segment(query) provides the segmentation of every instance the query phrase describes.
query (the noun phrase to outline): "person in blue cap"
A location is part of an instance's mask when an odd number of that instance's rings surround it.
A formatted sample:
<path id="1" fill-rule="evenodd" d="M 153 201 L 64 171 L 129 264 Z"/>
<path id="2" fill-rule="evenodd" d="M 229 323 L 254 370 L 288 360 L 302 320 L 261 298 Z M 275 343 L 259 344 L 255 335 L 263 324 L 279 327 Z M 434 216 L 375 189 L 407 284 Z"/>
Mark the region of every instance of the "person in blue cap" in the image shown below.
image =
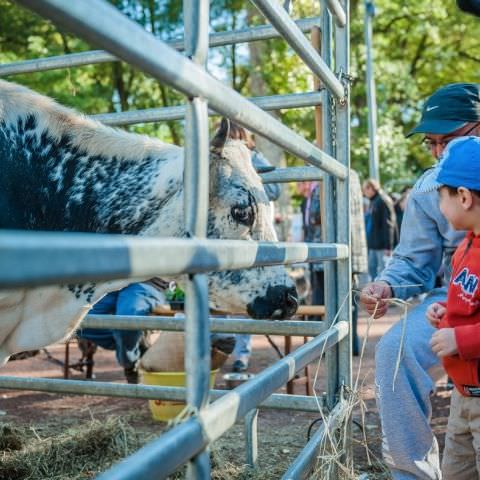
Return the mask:
<path id="1" fill-rule="evenodd" d="M 449 144 L 440 163 L 436 180 L 439 184 L 440 209 L 454 229 L 468 232 L 454 254 L 452 260 L 452 272 L 446 304 L 442 302 L 433 303 L 427 310 L 427 318 L 432 326 L 438 329 L 433 335 L 430 342 L 432 349 L 442 360 L 444 368 L 455 385 L 452 395 L 442 463 L 443 480 L 468 480 L 480 477 L 480 464 L 476 461 L 480 445 L 480 380 L 479 376 L 480 358 L 480 159 L 480 139 L 475 137 L 462 137 Z"/>
<path id="2" fill-rule="evenodd" d="M 424 173 L 413 187 L 405 210 L 399 242 L 389 263 L 374 281 L 364 287 L 360 301 L 370 314 L 375 313 L 376 318 L 382 317 L 388 309 L 388 299 L 395 297 L 405 299 L 423 293 L 429 293 L 421 304 L 409 310 L 407 317 L 402 359 L 393 386 L 394 372 L 402 336 L 402 325 L 399 321 L 384 335 L 377 345 L 375 381 L 377 386 L 377 403 L 382 425 L 384 458 L 395 480 L 427 479 L 432 480 L 441 479 L 438 445 L 430 425 L 432 409 L 431 396 L 435 388 L 435 374 L 443 370 L 437 355 L 433 352 L 429 342 L 435 330 L 424 318 L 429 304 L 446 300 L 446 288 L 434 288 L 437 274 L 443 265 L 445 279 L 448 284 L 451 271 L 451 255 L 465 235 L 451 227 L 439 207 L 439 195 L 435 179 L 437 171 L 433 168 Z M 424 134 L 423 142 L 434 157 L 439 159 L 449 142 L 458 137 L 468 135 L 480 136 L 480 85 L 471 83 L 454 83 L 440 88 L 427 99 L 423 107 L 420 122 L 407 136 Z"/>

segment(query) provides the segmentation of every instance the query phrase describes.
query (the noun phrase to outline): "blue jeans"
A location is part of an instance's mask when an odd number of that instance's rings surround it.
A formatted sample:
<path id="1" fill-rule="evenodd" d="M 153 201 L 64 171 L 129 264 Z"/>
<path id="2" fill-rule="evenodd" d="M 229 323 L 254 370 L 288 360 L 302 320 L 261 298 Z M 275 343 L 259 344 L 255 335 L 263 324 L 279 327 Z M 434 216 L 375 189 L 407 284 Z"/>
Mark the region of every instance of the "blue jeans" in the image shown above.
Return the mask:
<path id="1" fill-rule="evenodd" d="M 385 267 L 384 256 L 385 254 L 383 249 L 379 250 L 375 249 L 368 249 L 368 269 L 371 280 L 374 281 L 378 275 L 382 272 Z"/>
<path id="2" fill-rule="evenodd" d="M 440 366 L 440 361 L 431 349 L 429 342 L 432 335 L 435 330 L 425 318 L 426 307 L 435 302 L 446 300 L 446 289 L 434 289 L 422 303 L 409 311 L 406 322 L 406 332 L 404 340 L 404 350 L 394 387 L 393 376 L 400 344 L 402 325 L 399 321 L 385 334 L 377 345 L 375 359 L 376 370 L 375 379 L 377 390 L 377 403 L 382 424 L 384 457 L 395 480 L 441 480 L 439 460 L 438 444 L 429 425 L 432 412 L 431 396 L 435 387 L 431 374 L 433 368 Z"/>
<path id="3" fill-rule="evenodd" d="M 89 314 L 133 315 L 142 316 L 149 315 L 156 306 L 165 302 L 163 293 L 151 285 L 143 283 L 134 283 L 119 291 L 109 293 L 93 306 Z M 133 368 L 140 357 L 139 343 L 142 336 L 142 330 L 122 330 L 100 329 L 84 328 L 77 331 L 77 336 L 91 341 L 105 349 L 115 350 L 118 363 L 125 368 Z"/>
<path id="4" fill-rule="evenodd" d="M 234 349 L 233 354 L 234 361 L 239 360 L 243 362 L 244 364 L 248 366 L 249 360 L 252 350 L 252 340 L 250 334 L 235 334 L 235 345 Z"/>

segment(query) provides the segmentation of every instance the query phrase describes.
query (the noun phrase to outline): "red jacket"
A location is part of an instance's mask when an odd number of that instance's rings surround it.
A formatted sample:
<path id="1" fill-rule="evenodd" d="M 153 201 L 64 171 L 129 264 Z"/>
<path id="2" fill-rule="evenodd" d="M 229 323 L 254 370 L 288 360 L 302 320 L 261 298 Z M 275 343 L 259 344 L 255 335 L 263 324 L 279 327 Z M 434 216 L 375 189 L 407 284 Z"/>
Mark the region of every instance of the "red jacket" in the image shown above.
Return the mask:
<path id="1" fill-rule="evenodd" d="M 467 396 L 480 396 L 480 380 L 479 376 L 480 356 L 480 237 L 469 232 L 458 247 L 452 259 L 452 274 L 449 287 L 446 306 L 447 312 L 439 326 L 441 328 L 449 327 L 454 328 L 459 354 L 443 358 L 443 364 L 448 374 L 461 394 Z"/>

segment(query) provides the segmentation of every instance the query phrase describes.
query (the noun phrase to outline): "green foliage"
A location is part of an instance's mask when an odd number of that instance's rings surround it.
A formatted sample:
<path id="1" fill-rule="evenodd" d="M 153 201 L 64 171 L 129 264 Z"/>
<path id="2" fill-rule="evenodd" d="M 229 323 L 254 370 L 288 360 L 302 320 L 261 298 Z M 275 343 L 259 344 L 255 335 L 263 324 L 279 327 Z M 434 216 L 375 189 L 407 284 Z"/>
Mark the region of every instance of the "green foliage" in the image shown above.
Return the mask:
<path id="1" fill-rule="evenodd" d="M 480 71 L 480 55 L 476 55 L 480 25 L 479 20 L 458 10 L 455 2 L 407 0 L 400 2 L 389 0 L 375 0 L 377 14 L 373 22 L 374 65 L 377 93 L 378 115 L 378 136 L 381 176 L 383 181 L 402 178 L 412 178 L 433 163 L 432 156 L 420 146 L 421 138 L 404 139 L 404 135 L 418 122 L 422 101 L 441 85 L 456 82 L 478 82 Z M 364 17 L 363 1 L 356 0 L 352 2 L 351 19 L 351 69 L 356 80 L 352 89 L 352 115 L 355 121 L 352 130 L 352 163 L 364 176 L 368 175 L 368 146 L 365 74 Z"/>
<path id="2" fill-rule="evenodd" d="M 479 37 L 480 21 L 459 11 L 454 2 L 415 0 L 375 0 L 377 15 L 374 19 L 374 48 L 378 111 L 378 139 L 382 180 L 412 178 L 433 162 L 431 156 L 421 148 L 419 138 L 405 139 L 404 135 L 418 121 L 422 100 L 441 85 L 458 81 L 478 81 L 480 70 Z M 183 95 L 123 63 L 117 62 L 15 76 L 8 79 L 27 85 L 85 113 L 96 113 L 177 105 L 184 103 Z M 266 91 L 260 94 L 285 94 L 313 90 L 312 76 L 297 55 L 279 38 L 260 43 L 258 63 L 252 64 L 250 51 L 247 45 L 225 46 L 210 50 L 209 66 L 211 73 L 245 95 L 258 95 L 251 78 L 261 76 Z M 95 48 L 61 30 L 10 0 L 0 0 L 0 62 L 4 63 L 89 50 Z M 368 175 L 368 143 L 365 80 L 364 1 L 351 0 L 351 71 L 355 79 L 351 92 L 352 120 L 352 164 L 364 176 Z M 163 41 L 183 37 L 182 1 L 178 0 L 110 0 L 116 7 Z M 210 19 L 212 31 L 227 31 L 268 22 L 248 3 L 241 0 L 215 0 L 211 5 Z M 279 119 L 312 142 L 315 138 L 313 109 L 295 109 L 275 112 Z M 180 144 L 183 140 L 182 122 L 131 126 L 130 130 L 158 136 L 164 140 Z M 295 0 L 292 13 L 295 18 L 318 15 L 318 2 Z M 286 156 L 289 164 L 302 163 L 290 156 Z"/>

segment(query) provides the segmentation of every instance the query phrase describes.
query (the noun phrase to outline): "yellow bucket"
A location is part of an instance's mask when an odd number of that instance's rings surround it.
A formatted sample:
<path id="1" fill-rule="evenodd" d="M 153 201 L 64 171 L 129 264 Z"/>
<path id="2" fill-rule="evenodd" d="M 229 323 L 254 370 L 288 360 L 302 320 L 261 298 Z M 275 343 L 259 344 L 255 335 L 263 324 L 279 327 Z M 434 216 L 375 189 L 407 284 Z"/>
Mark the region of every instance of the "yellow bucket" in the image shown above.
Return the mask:
<path id="1" fill-rule="evenodd" d="M 142 383 L 146 385 L 167 386 L 185 386 L 186 380 L 186 372 L 153 372 L 141 371 Z M 185 403 L 177 401 L 155 400 L 149 400 L 149 406 L 154 420 L 161 421 L 167 421 L 177 416 L 185 407 Z M 215 382 L 215 376 L 219 370 L 212 370 L 210 374 L 210 388 L 212 388 Z"/>

